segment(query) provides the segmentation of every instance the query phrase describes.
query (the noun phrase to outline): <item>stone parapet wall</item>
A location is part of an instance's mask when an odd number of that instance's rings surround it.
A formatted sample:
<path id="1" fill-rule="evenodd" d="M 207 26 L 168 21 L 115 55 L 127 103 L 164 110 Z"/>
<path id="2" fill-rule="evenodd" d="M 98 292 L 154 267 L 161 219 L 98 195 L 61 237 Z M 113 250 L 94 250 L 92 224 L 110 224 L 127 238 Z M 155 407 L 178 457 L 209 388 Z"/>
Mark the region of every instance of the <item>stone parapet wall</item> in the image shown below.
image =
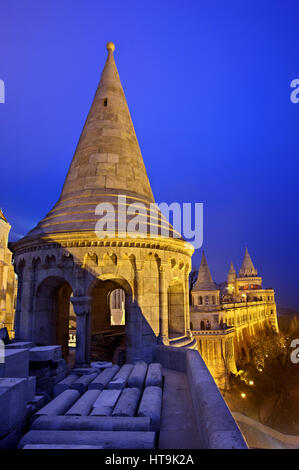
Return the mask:
<path id="1" fill-rule="evenodd" d="M 203 448 L 220 449 L 246 449 L 247 445 L 244 438 L 224 400 L 213 378 L 200 355 L 197 351 L 188 350 L 186 353 L 186 370 L 188 377 L 189 385 L 198 426 L 198 431 L 202 441 Z"/>
<path id="2" fill-rule="evenodd" d="M 221 394 L 213 378 L 198 351 L 184 348 L 177 348 L 166 346 L 156 346 L 154 353 L 154 359 L 162 363 L 163 367 L 183 372 L 187 374 L 196 420 L 202 448 L 217 449 L 247 449 L 248 447 L 243 436 Z"/>

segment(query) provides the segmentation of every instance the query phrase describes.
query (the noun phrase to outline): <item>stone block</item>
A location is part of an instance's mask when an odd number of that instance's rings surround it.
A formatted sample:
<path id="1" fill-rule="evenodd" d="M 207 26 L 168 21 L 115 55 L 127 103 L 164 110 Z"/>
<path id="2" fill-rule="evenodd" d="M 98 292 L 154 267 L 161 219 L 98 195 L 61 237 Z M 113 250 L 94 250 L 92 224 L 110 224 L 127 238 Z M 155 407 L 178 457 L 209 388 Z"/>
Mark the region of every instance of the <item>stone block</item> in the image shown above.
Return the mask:
<path id="1" fill-rule="evenodd" d="M 161 387 L 154 386 L 150 386 L 145 388 L 140 404 L 137 415 L 140 417 L 146 417 L 150 418 L 151 422 L 151 430 L 155 431 L 159 431 L 160 427 L 160 423 L 162 406 L 162 391 Z"/>
<path id="2" fill-rule="evenodd" d="M 148 370 L 145 381 L 145 387 L 156 386 L 163 388 L 162 387 L 163 382 L 162 369 L 162 365 L 159 363 L 151 363 L 148 368 Z"/>
<path id="3" fill-rule="evenodd" d="M 36 377 L 32 376 L 27 378 L 27 402 L 31 402 L 34 399 L 36 391 Z"/>
<path id="4" fill-rule="evenodd" d="M 98 376 L 98 372 L 95 372 L 97 373 L 83 375 L 77 380 L 72 383 L 70 387 L 72 389 L 77 390 L 82 394 L 86 391 L 89 384 L 91 382 Z"/>
<path id="5" fill-rule="evenodd" d="M 89 389 L 93 389 L 102 390 L 107 386 L 110 381 L 115 375 L 119 370 L 121 368 L 117 365 L 113 365 L 111 368 L 107 368 L 96 377 L 93 381 L 89 383 L 88 388 Z"/>
<path id="6" fill-rule="evenodd" d="M 66 413 L 67 416 L 88 416 L 93 407 L 95 401 L 96 401 L 98 397 L 101 392 L 98 390 L 89 390 L 84 393 Z"/>
<path id="7" fill-rule="evenodd" d="M 8 433 L 15 427 L 21 425 L 25 417 L 27 401 L 27 382 L 26 378 L 0 378 L 0 437 L 1 437 Z"/>
<path id="8" fill-rule="evenodd" d="M 16 341 L 6 345 L 6 349 L 29 349 L 33 347 L 33 343 L 31 342 L 26 342 Z"/>
<path id="9" fill-rule="evenodd" d="M 57 345 L 53 345 L 55 346 L 46 346 L 34 347 L 29 350 L 29 358 L 30 362 L 35 362 L 56 361 L 62 358 L 61 346 Z"/>
<path id="10" fill-rule="evenodd" d="M 76 431 L 48 431 L 32 430 L 23 436 L 17 448 L 22 448 L 27 445 L 38 444 L 54 444 L 63 445 L 67 444 L 74 445 L 86 445 L 99 446 L 105 449 L 155 449 L 155 432 L 147 432 L 107 431 L 84 431 L 80 432 Z"/>
<path id="11" fill-rule="evenodd" d="M 49 416 L 39 416 L 33 423 L 31 429 L 34 430 L 73 430 L 82 431 L 86 430 L 101 431 L 150 431 L 151 422 L 150 418 L 140 417 L 136 417 L 86 416 L 71 416 L 67 415 L 63 416 Z"/>
<path id="12" fill-rule="evenodd" d="M 84 449 L 103 449 L 103 446 L 82 445 L 64 444 L 28 444 L 23 447 L 23 449 L 32 449 L 30 450 L 37 449 L 45 449 L 43 450 L 57 449 L 61 450 L 62 449 L 75 449 L 79 450 Z"/>
<path id="13" fill-rule="evenodd" d="M 22 425 L 15 428 L 3 437 L 0 437 L 0 449 L 10 450 L 11 449 L 16 449 L 21 438 L 24 432 L 24 428 Z"/>
<path id="14" fill-rule="evenodd" d="M 98 374 L 98 369 L 94 367 L 86 368 L 88 367 L 77 367 L 71 370 L 72 374 L 76 374 L 80 376 L 83 375 L 96 373 L 97 372 Z"/>
<path id="15" fill-rule="evenodd" d="M 46 403 L 47 399 L 45 395 L 35 395 L 35 397 L 31 400 L 31 404 L 33 404 L 34 405 L 36 410 L 38 410 L 43 407 Z"/>
<path id="16" fill-rule="evenodd" d="M 139 390 L 143 390 L 144 386 L 145 377 L 147 372 L 148 364 L 143 361 L 141 361 L 136 363 L 128 379 L 128 387 L 138 388 Z"/>
<path id="17" fill-rule="evenodd" d="M 60 394 L 55 398 L 34 414 L 34 420 L 39 416 L 46 415 L 62 415 L 77 401 L 81 394 L 76 390 L 66 390 Z"/>
<path id="18" fill-rule="evenodd" d="M 127 383 L 128 378 L 131 373 L 133 369 L 133 365 L 131 364 L 124 364 L 117 373 L 109 383 L 107 388 L 111 390 L 113 389 L 117 389 L 119 390 L 124 389 Z"/>
<path id="19" fill-rule="evenodd" d="M 53 395 L 54 393 L 54 397 L 58 396 L 59 394 L 68 389 L 69 389 L 73 382 L 77 381 L 79 378 L 80 377 L 76 374 L 72 374 L 74 373 L 70 374 L 61 381 L 59 382 L 55 385 Z"/>
<path id="20" fill-rule="evenodd" d="M 121 390 L 103 390 L 96 401 L 95 402 L 93 406 L 92 412 L 89 414 L 92 416 L 110 416 L 117 401 L 121 393 Z"/>
<path id="21" fill-rule="evenodd" d="M 131 417 L 135 416 L 136 411 L 140 400 L 141 392 L 138 388 L 125 388 L 122 392 L 112 413 L 112 416 Z"/>
<path id="22" fill-rule="evenodd" d="M 29 375 L 29 349 L 9 349 L 5 348 L 5 359 L 4 363 L 0 363 L 0 377 L 10 377 L 27 378 Z"/>
<path id="23" fill-rule="evenodd" d="M 104 369 L 113 367 L 112 366 L 112 362 L 104 361 L 93 361 L 95 362 L 91 362 L 91 367 L 94 368 L 103 370 Z"/>
<path id="24" fill-rule="evenodd" d="M 55 385 L 61 381 L 65 378 L 66 372 L 64 372 L 66 371 L 62 372 L 58 375 L 49 377 L 38 377 L 37 380 L 37 384 L 36 391 L 39 395 L 44 393 L 50 396 L 52 396 Z"/>

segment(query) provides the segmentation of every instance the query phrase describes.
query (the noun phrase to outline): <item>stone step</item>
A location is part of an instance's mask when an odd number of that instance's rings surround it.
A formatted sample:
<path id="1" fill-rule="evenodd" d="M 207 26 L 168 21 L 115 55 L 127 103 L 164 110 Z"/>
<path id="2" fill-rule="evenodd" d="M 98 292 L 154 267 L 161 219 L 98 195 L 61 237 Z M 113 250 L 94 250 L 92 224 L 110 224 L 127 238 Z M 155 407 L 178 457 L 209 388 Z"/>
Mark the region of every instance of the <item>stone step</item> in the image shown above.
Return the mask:
<path id="1" fill-rule="evenodd" d="M 140 400 L 141 392 L 138 388 L 125 388 L 122 392 L 112 413 L 112 416 L 131 417 L 135 416 L 136 411 Z"/>
<path id="2" fill-rule="evenodd" d="M 140 390 L 143 390 L 144 386 L 145 377 L 147 372 L 148 366 L 144 361 L 140 361 L 135 364 L 133 369 L 128 379 L 128 387 L 137 388 Z"/>
<path id="3" fill-rule="evenodd" d="M 66 390 L 60 394 L 50 402 L 39 410 L 33 415 L 33 419 L 35 419 L 39 416 L 44 415 L 62 415 L 77 401 L 80 396 L 79 391 L 75 390 Z"/>
<path id="4" fill-rule="evenodd" d="M 66 444 L 28 444 L 23 447 L 23 449 L 79 449 L 77 450 L 84 449 L 103 449 L 103 446 L 80 445 Z"/>
<path id="5" fill-rule="evenodd" d="M 66 413 L 67 416 L 88 416 L 93 407 L 94 402 L 96 401 L 98 397 L 101 392 L 98 390 L 88 390 L 82 395 Z"/>
<path id="6" fill-rule="evenodd" d="M 71 385 L 79 379 L 79 376 L 76 374 L 72 374 L 74 373 L 70 374 L 61 381 L 55 385 L 53 395 L 54 393 L 54 397 L 58 396 L 61 393 L 66 390 L 70 388 Z"/>
<path id="7" fill-rule="evenodd" d="M 150 386 L 145 389 L 140 404 L 137 415 L 140 417 L 146 417 L 150 418 L 151 422 L 151 430 L 155 431 L 159 431 L 160 427 L 161 414 L 162 408 L 162 388 L 155 386 Z"/>
<path id="8" fill-rule="evenodd" d="M 77 390 L 82 394 L 86 391 L 89 384 L 99 375 L 97 371 L 96 373 L 82 375 L 79 379 L 75 381 L 71 384 L 70 389 Z"/>
<path id="9" fill-rule="evenodd" d="M 147 432 L 107 431 L 50 431 L 32 430 L 23 436 L 19 443 L 18 448 L 23 448 L 27 445 L 44 444 L 53 445 L 80 445 L 99 446 L 105 449 L 155 449 L 155 432 Z"/>
<path id="10" fill-rule="evenodd" d="M 127 381 L 132 371 L 134 366 L 131 364 L 124 364 L 117 373 L 109 383 L 107 388 L 111 390 L 114 389 L 124 389 L 127 383 Z"/>
<path id="11" fill-rule="evenodd" d="M 148 368 L 148 369 L 145 381 L 145 387 L 153 386 L 157 386 L 162 388 L 163 383 L 162 366 L 160 363 L 151 363 Z"/>
<path id="12" fill-rule="evenodd" d="M 128 417 L 84 416 L 80 417 L 76 416 L 49 416 L 40 416 L 32 424 L 31 430 L 64 430 L 83 431 L 87 430 L 94 431 L 151 431 L 150 426 L 151 422 L 149 417 Z"/>
<path id="13" fill-rule="evenodd" d="M 103 390 L 107 386 L 110 381 L 115 375 L 119 370 L 121 368 L 117 365 L 113 365 L 111 368 L 107 368 L 96 377 L 93 381 L 89 383 L 88 388 L 88 389 L 92 389 Z"/>
<path id="14" fill-rule="evenodd" d="M 92 411 L 90 415 L 93 416 L 110 416 L 118 399 L 119 399 L 121 392 L 121 390 L 103 390 L 98 398 L 94 403 Z"/>

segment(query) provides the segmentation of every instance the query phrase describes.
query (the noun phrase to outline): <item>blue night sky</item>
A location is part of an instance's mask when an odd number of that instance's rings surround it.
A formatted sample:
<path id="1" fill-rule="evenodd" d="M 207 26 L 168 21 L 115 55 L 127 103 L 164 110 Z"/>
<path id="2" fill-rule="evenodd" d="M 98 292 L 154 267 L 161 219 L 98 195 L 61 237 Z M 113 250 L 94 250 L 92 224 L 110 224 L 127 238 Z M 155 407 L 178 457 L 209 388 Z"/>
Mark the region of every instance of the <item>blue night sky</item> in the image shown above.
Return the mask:
<path id="1" fill-rule="evenodd" d="M 1 48 L 0 77 L 6 84 L 6 104 L 0 104 L 0 168 L 1 182 L 0 205 L 12 226 L 12 239 L 25 234 L 49 211 L 58 198 L 106 59 L 106 42 L 110 40 L 116 43 L 115 57 L 156 201 L 204 202 L 204 247 L 213 277 L 218 282 L 225 279 L 231 259 L 239 270 L 246 244 L 259 273 L 264 277 L 264 286 L 276 288 L 278 304 L 299 309 L 298 269 L 299 265 L 298 234 L 299 105 L 290 102 L 290 82 L 299 76 L 299 0 L 216 0 L 152 1 L 132 0 L 109 1 L 91 0 L 5 0 L 0 4 L 0 40 Z M 199 265 L 200 251 L 194 255 L 194 264 Z"/>

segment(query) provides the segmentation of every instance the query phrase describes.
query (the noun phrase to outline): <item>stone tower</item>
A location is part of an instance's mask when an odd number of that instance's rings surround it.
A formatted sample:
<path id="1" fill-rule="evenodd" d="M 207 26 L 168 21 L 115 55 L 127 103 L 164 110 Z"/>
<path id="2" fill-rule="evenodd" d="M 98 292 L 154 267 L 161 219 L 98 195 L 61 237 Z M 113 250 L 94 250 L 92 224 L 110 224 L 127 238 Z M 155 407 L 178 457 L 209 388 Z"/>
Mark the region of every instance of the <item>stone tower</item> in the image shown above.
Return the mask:
<path id="1" fill-rule="evenodd" d="M 248 247 L 246 247 L 242 265 L 239 272 L 239 277 L 250 277 L 257 276 L 257 271 L 254 266 L 253 264 L 247 248 Z"/>
<path id="2" fill-rule="evenodd" d="M 85 364 L 89 362 L 92 336 L 111 327 L 110 294 L 117 289 L 123 289 L 125 296 L 125 316 L 126 360 L 131 362 L 140 359 L 151 361 L 153 347 L 156 343 L 190 347 L 195 346 L 190 331 L 188 280 L 191 264 L 192 246 L 184 241 L 172 228 L 154 205 L 154 199 L 114 59 L 114 43 L 107 43 L 108 56 L 102 75 L 59 199 L 53 208 L 27 236 L 15 243 L 13 248 L 16 271 L 19 277 L 19 284 L 16 314 L 16 334 L 19 339 L 32 340 L 39 344 L 61 344 L 66 355 L 68 351 L 67 344 L 70 301 L 76 317 L 76 364 Z M 96 229 L 100 215 L 106 214 L 110 210 L 104 235 Z M 136 236 L 134 218 L 138 212 L 139 231 Z M 117 222 L 110 219 L 111 207 Z"/>
<path id="3" fill-rule="evenodd" d="M 232 262 L 231 262 L 229 270 L 227 277 L 227 289 L 229 294 L 232 295 L 236 292 L 236 283 L 237 275 L 236 271 Z"/>
<path id="4" fill-rule="evenodd" d="M 208 265 L 204 251 L 203 250 L 202 257 L 197 280 L 193 288 L 192 293 L 192 304 L 205 306 L 209 309 L 211 305 L 219 305 L 219 298 L 220 290 L 216 286 L 212 278 Z"/>
<path id="5" fill-rule="evenodd" d="M 0 328 L 4 326 L 6 327 L 11 337 L 13 333 L 14 305 L 14 297 L 16 282 L 14 270 L 11 260 L 12 258 L 12 254 L 8 247 L 8 237 L 11 227 L 4 215 L 0 208 Z"/>

